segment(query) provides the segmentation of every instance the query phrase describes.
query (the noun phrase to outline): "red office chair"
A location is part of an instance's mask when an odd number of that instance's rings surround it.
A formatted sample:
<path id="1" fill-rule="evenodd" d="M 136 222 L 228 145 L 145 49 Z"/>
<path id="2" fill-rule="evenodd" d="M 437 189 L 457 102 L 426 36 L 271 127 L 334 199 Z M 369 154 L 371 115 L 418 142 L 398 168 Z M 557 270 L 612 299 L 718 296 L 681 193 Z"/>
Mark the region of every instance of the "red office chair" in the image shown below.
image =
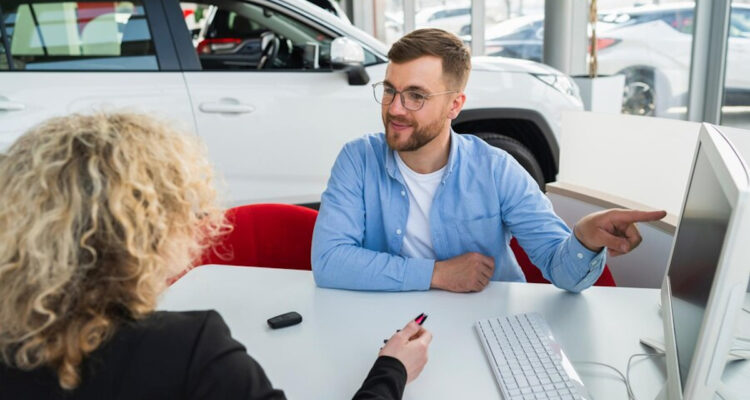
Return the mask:
<path id="1" fill-rule="evenodd" d="M 526 278 L 528 283 L 551 283 L 544 278 L 540 270 L 533 264 L 528 256 L 518 243 L 516 238 L 512 238 L 510 244 L 516 258 Z M 616 284 L 608 267 L 606 265 L 600 277 L 594 284 L 594 286 L 606 286 L 615 287 Z"/>
<path id="2" fill-rule="evenodd" d="M 285 204 L 252 204 L 229 209 L 226 214 L 229 223 L 233 225 L 233 230 L 222 238 L 221 242 L 206 251 L 202 257 L 199 265 L 212 264 L 243 266 L 252 266 L 306 270 L 311 270 L 311 246 L 313 230 L 318 211 L 305 207 Z"/>

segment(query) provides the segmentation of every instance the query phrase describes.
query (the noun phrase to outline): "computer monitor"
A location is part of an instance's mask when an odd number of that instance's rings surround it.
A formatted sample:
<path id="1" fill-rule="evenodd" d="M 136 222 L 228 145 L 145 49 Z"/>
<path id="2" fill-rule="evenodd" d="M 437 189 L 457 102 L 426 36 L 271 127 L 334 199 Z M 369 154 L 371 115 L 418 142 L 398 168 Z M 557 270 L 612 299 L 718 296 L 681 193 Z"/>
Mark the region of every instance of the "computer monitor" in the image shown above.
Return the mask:
<path id="1" fill-rule="evenodd" d="M 750 272 L 750 172 L 743 159 L 717 126 L 702 124 L 691 172 L 667 270 L 661 290 L 667 363 L 667 384 L 660 396 L 670 400 L 707 399 L 712 398 L 719 383 L 733 338 L 734 326 L 743 303 Z"/>

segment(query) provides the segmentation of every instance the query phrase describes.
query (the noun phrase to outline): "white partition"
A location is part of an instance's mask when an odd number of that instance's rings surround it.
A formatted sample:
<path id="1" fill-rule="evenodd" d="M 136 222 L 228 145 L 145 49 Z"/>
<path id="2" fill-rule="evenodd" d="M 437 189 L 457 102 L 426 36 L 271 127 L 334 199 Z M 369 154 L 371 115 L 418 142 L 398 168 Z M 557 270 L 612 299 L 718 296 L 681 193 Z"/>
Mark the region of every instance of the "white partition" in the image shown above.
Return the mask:
<path id="1" fill-rule="evenodd" d="M 563 114 L 560 148 L 560 163 L 557 181 L 595 190 L 642 204 L 654 209 L 662 209 L 675 216 L 680 210 L 700 127 L 699 123 L 647 117 L 585 112 L 572 112 Z"/>
<path id="2" fill-rule="evenodd" d="M 668 212 L 668 217 L 658 223 L 638 224 L 644 242 L 630 254 L 608 259 L 608 264 L 615 280 L 619 286 L 659 288 L 665 272 L 673 237 L 691 168 L 700 123 L 643 117 L 585 112 L 575 112 L 563 114 L 560 162 L 558 181 L 547 185 L 547 193 L 557 213 L 571 228 L 583 215 L 613 207 L 637 209 L 662 209 Z M 720 127 L 747 161 L 750 157 L 750 131 L 733 128 Z"/>
<path id="3" fill-rule="evenodd" d="M 639 230 L 643 240 L 640 246 L 631 253 L 616 257 L 608 257 L 607 264 L 617 285 L 623 287 L 660 288 L 668 260 L 675 226 L 669 222 L 661 223 L 639 224 Z M 547 194 L 553 204 L 555 211 L 566 223 L 572 229 L 573 225 L 582 217 L 591 213 L 614 207 L 641 208 L 627 202 L 608 203 L 586 196 L 581 196 L 582 190 L 572 188 L 578 193 L 572 193 L 570 188 L 560 184 L 549 184 Z"/>
<path id="4" fill-rule="evenodd" d="M 640 224 L 639 229 L 644 240 L 638 249 L 627 255 L 609 258 L 608 265 L 618 286 L 660 288 L 666 270 L 674 229 L 681 207 L 700 127 L 700 123 L 623 115 L 585 112 L 571 112 L 563 115 L 559 174 L 556 182 L 548 185 L 548 195 L 556 211 L 570 227 L 584 215 L 612 207 L 667 210 L 668 215 L 663 222 L 652 224 Z"/>

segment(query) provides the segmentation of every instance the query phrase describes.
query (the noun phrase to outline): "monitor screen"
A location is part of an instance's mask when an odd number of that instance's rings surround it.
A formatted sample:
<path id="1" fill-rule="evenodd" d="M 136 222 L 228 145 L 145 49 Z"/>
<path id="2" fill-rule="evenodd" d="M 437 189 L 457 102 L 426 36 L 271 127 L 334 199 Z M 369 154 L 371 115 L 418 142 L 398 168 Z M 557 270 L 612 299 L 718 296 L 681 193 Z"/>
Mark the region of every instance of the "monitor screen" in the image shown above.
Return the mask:
<path id="1" fill-rule="evenodd" d="M 672 297 L 671 302 L 677 357 L 681 384 L 684 389 L 708 300 L 728 226 L 732 209 L 730 203 L 719 182 L 716 174 L 704 151 L 698 146 L 695 164 L 676 237 L 671 262 L 668 271 Z"/>

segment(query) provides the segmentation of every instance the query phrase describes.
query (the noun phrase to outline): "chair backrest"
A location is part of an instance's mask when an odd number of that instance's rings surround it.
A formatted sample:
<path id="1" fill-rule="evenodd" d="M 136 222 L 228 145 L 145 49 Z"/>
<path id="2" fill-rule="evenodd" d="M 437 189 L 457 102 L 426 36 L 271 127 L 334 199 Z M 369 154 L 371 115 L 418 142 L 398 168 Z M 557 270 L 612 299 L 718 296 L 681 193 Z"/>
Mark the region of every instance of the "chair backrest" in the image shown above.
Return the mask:
<path id="1" fill-rule="evenodd" d="M 201 260 L 201 265 L 210 264 L 269 267 L 290 269 L 311 270 L 311 246 L 313 230 L 318 212 L 309 208 L 286 204 L 254 204 L 232 208 L 227 211 L 227 218 L 234 229 L 224 237 L 220 243 L 206 251 Z"/>
<path id="2" fill-rule="evenodd" d="M 528 283 L 551 283 L 544 278 L 540 270 L 533 264 L 528 256 L 520 246 L 515 238 L 512 238 L 510 244 L 516 258 L 525 276 Z M 614 287 L 616 284 L 608 267 L 606 264 L 604 270 L 594 286 L 607 286 Z"/>

